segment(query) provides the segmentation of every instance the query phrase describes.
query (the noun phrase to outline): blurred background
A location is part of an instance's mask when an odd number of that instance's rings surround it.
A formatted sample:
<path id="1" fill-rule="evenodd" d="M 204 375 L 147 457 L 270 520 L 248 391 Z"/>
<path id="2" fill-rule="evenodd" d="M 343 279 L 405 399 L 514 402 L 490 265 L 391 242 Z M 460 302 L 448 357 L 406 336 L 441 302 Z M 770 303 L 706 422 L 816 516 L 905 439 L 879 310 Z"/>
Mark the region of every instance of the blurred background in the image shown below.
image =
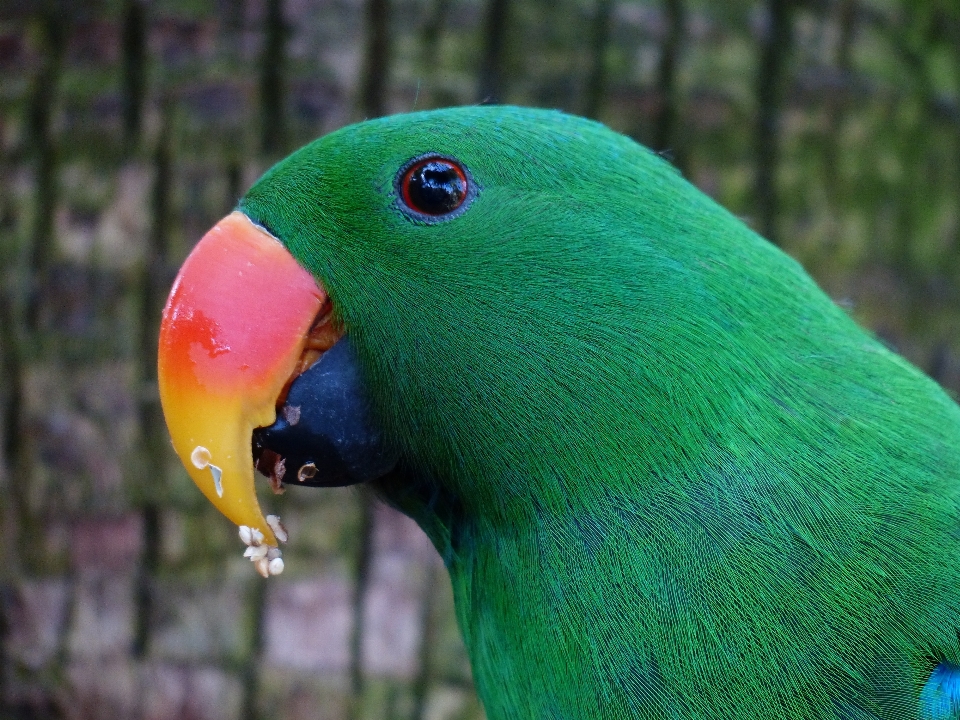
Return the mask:
<path id="1" fill-rule="evenodd" d="M 284 575 L 264 582 L 244 559 L 236 530 L 201 497 L 173 457 L 159 411 L 154 373 L 158 317 L 175 270 L 193 245 L 269 164 L 312 138 L 364 117 L 450 105 L 502 102 L 551 107 L 594 117 L 660 151 L 697 185 L 803 263 L 833 298 L 884 340 L 955 393 L 960 389 L 960 4 L 953 0 L 178 0 L 0 1 L 0 543 L 9 563 L 0 566 L 0 718 L 468 719 L 482 717 L 453 615 L 448 580 L 433 549 L 413 523 L 354 490 L 295 489 L 264 501 L 281 514 L 291 532 Z"/>

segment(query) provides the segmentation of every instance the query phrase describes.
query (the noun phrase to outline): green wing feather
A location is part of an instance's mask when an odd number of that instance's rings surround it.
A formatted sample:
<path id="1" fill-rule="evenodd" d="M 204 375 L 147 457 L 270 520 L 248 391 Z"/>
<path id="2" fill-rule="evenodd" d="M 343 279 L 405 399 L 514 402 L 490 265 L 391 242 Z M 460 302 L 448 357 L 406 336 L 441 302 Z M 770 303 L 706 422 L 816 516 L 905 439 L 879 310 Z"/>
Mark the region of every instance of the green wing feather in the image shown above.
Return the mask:
<path id="1" fill-rule="evenodd" d="M 959 662 L 960 592 L 958 501 L 960 486 L 960 412 L 936 384 L 858 327 L 793 261 L 680 177 L 659 156 L 596 123 L 554 112 L 505 107 L 473 107 L 396 116 L 352 126 L 320 139 L 271 169 L 241 202 L 242 210 L 274 231 L 327 288 L 361 359 L 378 418 L 405 458 L 405 473 L 381 480 L 379 492 L 422 524 L 447 563 L 479 693 L 490 718 L 919 718 L 921 690 L 938 662 Z M 394 175 L 407 160 L 430 151 L 459 158 L 479 188 L 468 211 L 446 222 L 419 224 L 398 210 Z"/>

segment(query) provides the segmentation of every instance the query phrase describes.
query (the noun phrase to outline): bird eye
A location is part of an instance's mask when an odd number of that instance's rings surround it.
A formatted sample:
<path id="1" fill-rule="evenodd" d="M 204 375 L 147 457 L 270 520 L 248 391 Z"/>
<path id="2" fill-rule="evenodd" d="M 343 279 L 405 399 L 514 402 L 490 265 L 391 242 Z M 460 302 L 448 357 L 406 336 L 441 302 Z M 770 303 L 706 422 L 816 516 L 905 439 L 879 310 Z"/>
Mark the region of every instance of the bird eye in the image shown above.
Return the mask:
<path id="1" fill-rule="evenodd" d="M 399 171 L 397 184 L 398 194 L 404 206 L 422 219 L 429 221 L 443 219 L 464 207 L 465 202 L 471 194 L 471 187 L 466 170 L 456 161 L 436 155 L 430 155 L 413 159 Z"/>

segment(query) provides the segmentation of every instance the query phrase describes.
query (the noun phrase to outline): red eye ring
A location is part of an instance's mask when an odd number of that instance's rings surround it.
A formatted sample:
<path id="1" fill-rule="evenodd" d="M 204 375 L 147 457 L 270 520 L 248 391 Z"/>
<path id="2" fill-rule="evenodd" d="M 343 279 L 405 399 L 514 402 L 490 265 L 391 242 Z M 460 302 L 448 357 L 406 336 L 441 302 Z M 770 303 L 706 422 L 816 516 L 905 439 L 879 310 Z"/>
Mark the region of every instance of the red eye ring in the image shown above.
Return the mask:
<path id="1" fill-rule="evenodd" d="M 398 195 L 404 209 L 418 218 L 429 222 L 448 218 L 459 210 L 465 209 L 465 203 L 474 193 L 468 173 L 459 162 L 450 158 L 434 154 L 416 157 L 406 164 L 398 173 L 397 186 Z"/>

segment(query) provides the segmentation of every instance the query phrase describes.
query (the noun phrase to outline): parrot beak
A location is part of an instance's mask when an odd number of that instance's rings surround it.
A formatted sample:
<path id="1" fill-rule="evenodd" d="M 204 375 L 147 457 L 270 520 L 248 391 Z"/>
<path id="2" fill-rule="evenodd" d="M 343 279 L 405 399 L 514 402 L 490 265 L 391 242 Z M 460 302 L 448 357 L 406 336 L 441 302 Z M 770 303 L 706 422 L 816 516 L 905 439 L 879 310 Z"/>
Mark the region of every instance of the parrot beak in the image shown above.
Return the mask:
<path id="1" fill-rule="evenodd" d="M 255 491 L 251 437 L 255 428 L 272 425 L 276 418 L 276 410 L 293 378 L 342 335 L 331 325 L 327 293 L 278 241 L 239 211 L 225 217 L 201 239 L 180 269 L 163 313 L 159 343 L 158 372 L 160 399 L 175 451 L 202 492 L 231 522 L 261 531 L 266 544 L 277 546 L 277 539 L 260 508 Z"/>

